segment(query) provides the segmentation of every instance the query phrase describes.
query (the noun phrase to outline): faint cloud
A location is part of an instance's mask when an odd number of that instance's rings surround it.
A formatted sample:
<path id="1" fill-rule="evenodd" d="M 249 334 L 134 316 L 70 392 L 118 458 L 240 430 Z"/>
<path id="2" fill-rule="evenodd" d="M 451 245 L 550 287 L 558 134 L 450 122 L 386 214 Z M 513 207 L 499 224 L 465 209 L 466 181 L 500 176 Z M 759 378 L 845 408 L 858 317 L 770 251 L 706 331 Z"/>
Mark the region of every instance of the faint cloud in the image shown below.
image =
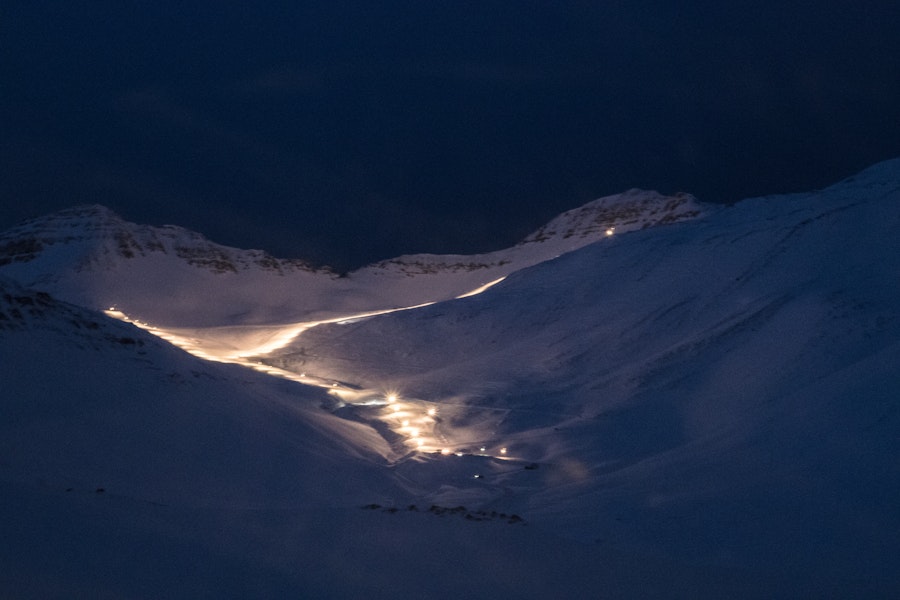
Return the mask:
<path id="1" fill-rule="evenodd" d="M 555 83 L 597 78 L 601 75 L 596 67 L 581 65 L 568 65 L 561 69 L 559 65 L 493 63 L 489 62 L 467 62 L 425 68 L 426 73 L 430 75 L 474 82 L 492 83 L 503 85 L 527 85 Z"/>
<path id="2" fill-rule="evenodd" d="M 324 89 L 325 85 L 320 74 L 311 70 L 301 69 L 288 65 L 279 65 L 261 71 L 250 77 L 235 81 L 229 88 L 232 92 L 249 96 L 316 93 Z"/>

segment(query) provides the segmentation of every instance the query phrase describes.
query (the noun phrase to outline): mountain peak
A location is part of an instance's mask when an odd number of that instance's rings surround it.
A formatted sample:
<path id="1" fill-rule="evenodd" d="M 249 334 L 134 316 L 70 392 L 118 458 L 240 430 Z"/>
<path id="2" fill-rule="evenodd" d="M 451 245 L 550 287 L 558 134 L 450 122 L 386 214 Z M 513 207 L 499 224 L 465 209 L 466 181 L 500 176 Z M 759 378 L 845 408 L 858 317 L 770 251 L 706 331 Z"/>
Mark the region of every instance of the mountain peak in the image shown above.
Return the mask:
<path id="1" fill-rule="evenodd" d="M 39 217 L 26 220 L 10 231 L 23 230 L 31 230 L 38 229 L 43 230 L 91 228 L 119 226 L 127 222 L 109 207 L 98 204 L 84 204 L 70 207 Z"/>
<path id="2" fill-rule="evenodd" d="M 858 187 L 885 186 L 892 189 L 896 189 L 896 185 L 900 185 L 900 158 L 894 158 L 877 163 L 831 186 L 831 188 L 846 187 Z"/>
<path id="3" fill-rule="evenodd" d="M 691 194 L 679 193 L 673 196 L 665 196 L 657 192 L 638 189 L 631 189 L 622 193 L 600 198 L 563 213 L 524 239 L 521 244 L 540 242 L 553 238 L 593 238 L 672 223 L 697 217 L 705 211 L 702 206 Z"/>
<path id="4" fill-rule="evenodd" d="M 29 263 L 39 258 L 62 264 L 70 264 L 77 270 L 92 270 L 100 268 L 114 268 L 118 261 L 160 255 L 173 255 L 189 265 L 218 273 L 235 272 L 253 267 L 259 267 L 280 272 L 312 269 L 307 263 L 297 260 L 278 260 L 259 250 L 240 250 L 215 244 L 200 234 L 174 225 L 158 227 L 134 224 L 125 220 L 109 208 L 98 204 L 77 206 L 24 222 L 0 235 L 0 266 L 18 263 Z"/>
<path id="5" fill-rule="evenodd" d="M 45 216 L 27 220 L 0 235 L 0 265 L 31 262 L 51 246 L 66 245 L 93 240 L 103 237 L 114 236 L 113 232 L 123 230 L 128 224 L 109 208 L 98 204 L 71 207 Z"/>
<path id="6" fill-rule="evenodd" d="M 60 219 L 64 218 L 69 219 L 80 219 L 100 221 L 109 221 L 113 220 L 121 222 L 122 220 L 120 216 L 110 208 L 100 204 L 83 204 L 60 210 L 48 216 Z"/>

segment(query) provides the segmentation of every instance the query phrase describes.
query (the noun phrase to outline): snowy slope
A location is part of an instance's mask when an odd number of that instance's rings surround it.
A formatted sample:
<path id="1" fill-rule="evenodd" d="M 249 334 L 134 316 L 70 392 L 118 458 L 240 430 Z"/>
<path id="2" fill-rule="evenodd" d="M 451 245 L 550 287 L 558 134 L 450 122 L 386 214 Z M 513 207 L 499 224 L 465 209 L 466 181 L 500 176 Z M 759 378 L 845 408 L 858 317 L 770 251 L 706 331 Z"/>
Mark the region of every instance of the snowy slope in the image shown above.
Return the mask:
<path id="1" fill-rule="evenodd" d="M 690 198 L 628 192 L 562 215 L 512 249 L 477 257 L 403 257 L 341 277 L 286 264 L 272 271 L 231 248 L 225 272 L 188 262 L 177 250 L 192 234 L 172 228 L 162 251 L 146 245 L 159 232 L 111 219 L 141 247 L 125 258 L 114 235 L 85 233 L 84 223 L 52 240 L 39 220 L 2 236 L 3 280 L 0 332 L 4 384 L 0 433 L 0 537 L 13 541 L 0 550 L 0 586 L 22 597 L 86 595 L 200 597 L 893 597 L 900 591 L 900 537 L 898 440 L 900 384 L 900 164 L 886 162 L 820 192 L 746 200 L 730 208 L 700 210 Z M 54 300 L 48 290 L 88 307 L 116 307 L 222 353 L 260 350 L 240 360 L 276 365 L 332 393 L 228 365 L 202 362 L 127 324 Z M 367 318 L 358 311 L 414 305 L 421 300 L 438 304 Z M 507 278 L 474 297 L 455 297 L 503 275 Z M 309 327 L 301 322 L 337 314 L 347 318 Z"/>
<path id="2" fill-rule="evenodd" d="M 486 593 L 500 597 L 539 598 L 547 595 L 629 597 L 635 594 L 732 594 L 760 587 L 756 573 L 632 557 L 582 544 L 503 516 L 477 515 L 471 510 L 432 509 L 409 491 L 410 483 L 384 460 L 384 440 L 363 423 L 341 419 L 320 408 L 324 396 L 313 389 L 232 366 L 204 363 L 135 328 L 0 279 L 0 360 L 3 376 L 0 410 L 0 594 L 11 598 L 125 597 L 129 598 L 412 597 L 478 597 Z M 767 590 L 782 586 L 778 579 L 765 579 Z"/>
<path id="3" fill-rule="evenodd" d="M 654 192 L 632 191 L 598 200 L 564 214 L 515 247 L 483 255 L 467 256 L 413 255 L 385 261 L 340 277 L 327 270 L 314 270 L 301 261 L 279 260 L 255 250 L 240 250 L 215 244 L 195 233 L 171 225 L 159 228 L 128 223 L 102 206 L 83 206 L 29 221 L 0 235 L 0 274 L 82 306 L 98 309 L 114 306 L 130 316 L 159 326 L 200 327 L 289 323 L 413 305 L 457 297 L 515 271 L 552 258 L 607 236 L 607 230 L 621 232 L 694 218 L 705 210 L 689 195 L 666 197 Z"/>
<path id="4" fill-rule="evenodd" d="M 293 505 L 300 503 L 331 503 L 335 497 L 383 495 L 386 477 L 361 477 L 373 464 L 383 464 L 389 452 L 380 437 L 364 425 L 341 420 L 320 409 L 325 397 L 315 389 L 279 381 L 245 369 L 203 362 L 130 325 L 57 301 L 45 293 L 28 291 L 7 280 L 0 280 L 0 360 L 3 367 L 3 396 L 0 434 L 4 475 L 42 481 L 56 488 L 94 489 L 99 486 L 146 500 L 222 506 Z M 348 477 L 334 477 L 339 470 Z"/>
<path id="5" fill-rule="evenodd" d="M 480 295 L 406 312 L 314 328 L 264 360 L 283 368 L 308 371 L 371 389 L 391 389 L 439 406 L 448 419 L 436 428 L 451 449 L 497 454 L 534 465 L 530 482 L 523 472 L 496 471 L 480 486 L 481 498 L 515 498 L 518 508 L 542 526 L 611 547 L 732 566 L 745 565 L 797 573 L 809 578 L 861 579 L 881 590 L 899 589 L 900 519 L 895 500 L 900 494 L 900 409 L 900 241 L 900 161 L 890 161 L 818 193 L 747 200 L 702 219 L 615 238 L 519 272 Z"/>

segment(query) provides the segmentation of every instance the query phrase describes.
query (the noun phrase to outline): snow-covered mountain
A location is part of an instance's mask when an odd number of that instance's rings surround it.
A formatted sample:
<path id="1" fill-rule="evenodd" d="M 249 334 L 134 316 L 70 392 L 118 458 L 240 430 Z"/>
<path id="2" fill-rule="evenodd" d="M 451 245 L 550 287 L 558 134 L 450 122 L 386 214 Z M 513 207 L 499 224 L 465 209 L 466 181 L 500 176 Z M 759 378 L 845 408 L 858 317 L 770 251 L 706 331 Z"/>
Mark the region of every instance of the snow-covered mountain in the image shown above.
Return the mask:
<path id="1" fill-rule="evenodd" d="M 262 360 L 289 370 L 301 370 L 368 388 L 390 388 L 435 403 L 454 420 L 440 434 L 452 448 L 506 448 L 505 455 L 539 467 L 533 488 L 518 482 L 484 491 L 486 502 L 501 497 L 556 531 L 599 544 L 709 563 L 761 566 L 877 578 L 898 572 L 900 517 L 895 500 L 900 494 L 900 275 L 900 161 L 892 161 L 818 193 L 747 200 L 704 219 L 616 238 L 516 273 L 479 296 L 350 323 L 318 326 Z"/>
<path id="2" fill-rule="evenodd" d="M 0 596 L 11 598 L 127 597 L 131 598 L 410 597 L 423 595 L 475 597 L 488 588 L 501 595 L 533 597 L 535 591 L 553 589 L 569 595 L 598 592 L 601 584 L 662 590 L 664 572 L 688 589 L 702 573 L 716 576 L 713 589 L 728 589 L 726 572 L 655 562 L 652 567 L 588 549 L 547 532 L 528 527 L 511 514 L 424 505 L 384 459 L 390 450 L 372 427 L 322 411 L 323 392 L 229 365 L 210 364 L 181 352 L 142 330 L 0 279 L 0 538 Z M 587 579 L 578 576 L 593 561 L 611 565 L 606 576 Z M 550 548 L 563 558 L 546 561 L 540 553 Z"/>
<path id="3" fill-rule="evenodd" d="M 691 198 L 633 191 L 602 199 L 560 216 L 513 248 L 475 257 L 402 256 L 341 277 L 253 252 L 222 248 L 182 229 L 134 226 L 95 206 L 35 220 L 0 236 L 0 356 L 4 380 L 0 419 L 0 585 L 19 597 L 102 595 L 138 597 L 305 596 L 328 597 L 893 597 L 900 591 L 900 460 L 900 241 L 900 161 L 894 159 L 819 192 L 745 200 L 730 207 L 702 207 Z M 145 327 L 206 355 L 272 371 L 283 378 L 198 359 L 97 310 L 113 306 Z M 467 293 L 505 277 L 476 295 Z"/>
<path id="4" fill-rule="evenodd" d="M 136 318 L 159 325 L 193 327 L 290 322 L 407 306 L 454 298 L 515 271 L 589 244 L 610 234 L 695 218 L 705 209 L 689 195 L 666 197 L 653 192 L 632 191 L 598 200 L 564 214 L 513 248 L 475 256 L 411 255 L 377 263 L 341 277 L 327 269 L 315 270 L 303 261 L 276 259 L 261 251 L 233 249 L 210 242 L 198 234 L 176 226 L 154 227 L 129 223 L 102 206 L 82 206 L 29 221 L 0 235 L 0 273 L 69 301 L 92 308 L 115 307 Z"/>

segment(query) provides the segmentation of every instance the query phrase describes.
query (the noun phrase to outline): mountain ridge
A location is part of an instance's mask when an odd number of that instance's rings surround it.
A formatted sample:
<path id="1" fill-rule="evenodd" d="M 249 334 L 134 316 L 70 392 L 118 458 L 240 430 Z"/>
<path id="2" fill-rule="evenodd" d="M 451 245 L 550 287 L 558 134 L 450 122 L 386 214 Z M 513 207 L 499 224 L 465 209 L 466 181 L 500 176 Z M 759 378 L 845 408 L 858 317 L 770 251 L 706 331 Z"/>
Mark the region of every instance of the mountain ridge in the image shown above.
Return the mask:
<path id="1" fill-rule="evenodd" d="M 175 255 L 191 265 L 217 272 L 235 272 L 255 267 L 272 270 L 281 273 L 297 270 L 316 271 L 309 264 L 297 259 L 277 259 L 260 250 L 235 250 L 210 241 L 200 234 L 175 225 L 153 226 L 130 223 L 105 206 L 94 204 L 77 206 L 59 211 L 46 216 L 28 220 L 2 234 L 0 238 L 0 266 L 15 263 L 26 263 L 37 259 L 42 251 L 56 245 L 67 245 L 79 242 L 87 243 L 82 252 L 81 261 L 75 264 L 75 269 L 88 269 L 99 265 L 102 255 L 129 259 L 155 252 Z"/>
<path id="2" fill-rule="evenodd" d="M 401 307 L 454 298 L 518 270 L 600 240 L 611 234 L 696 218 L 706 210 L 689 195 L 667 197 L 654 192 L 632 191 L 599 199 L 555 219 L 548 226 L 557 227 L 565 220 L 565 231 L 543 228 L 513 248 L 480 255 L 408 255 L 381 261 L 342 276 L 325 269 L 314 269 L 302 261 L 277 259 L 261 251 L 233 249 L 209 241 L 201 235 L 176 226 L 154 227 L 129 223 L 99 204 L 76 207 L 33 220 L 0 234 L 0 273 L 80 305 L 99 309 L 114 306 L 145 321 L 186 326 L 287 321 Z M 235 309 L 216 313 L 215 305 L 232 303 Z"/>

